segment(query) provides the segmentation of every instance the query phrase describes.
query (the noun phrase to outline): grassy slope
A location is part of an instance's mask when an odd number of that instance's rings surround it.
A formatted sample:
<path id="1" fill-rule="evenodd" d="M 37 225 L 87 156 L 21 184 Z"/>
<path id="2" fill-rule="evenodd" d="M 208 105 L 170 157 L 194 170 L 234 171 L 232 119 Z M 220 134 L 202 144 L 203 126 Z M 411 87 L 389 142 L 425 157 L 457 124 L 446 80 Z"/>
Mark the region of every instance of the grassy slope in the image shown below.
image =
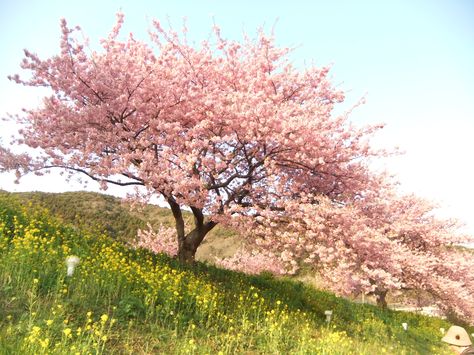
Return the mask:
<path id="1" fill-rule="evenodd" d="M 382 353 L 403 354 L 450 353 L 439 341 L 439 328 L 450 326 L 444 320 L 400 312 L 384 311 L 368 305 L 356 304 L 291 280 L 277 280 L 265 275 L 253 277 L 216 268 L 199 263 L 192 269 L 178 265 L 168 257 L 152 255 L 142 250 L 131 250 L 122 243 L 107 236 L 87 233 L 65 224 L 46 212 L 24 203 L 16 196 L 0 193 L 0 354 L 83 353 L 192 353 L 201 354 L 234 353 L 369 354 Z M 64 257 L 70 254 L 80 255 L 81 262 L 72 278 L 65 277 Z M 334 318 L 329 327 L 324 320 L 324 311 L 328 309 L 334 310 Z M 401 328 L 403 321 L 409 324 L 408 332 Z"/>
<path id="2" fill-rule="evenodd" d="M 153 205 L 147 205 L 141 208 L 131 209 L 129 204 L 123 202 L 118 198 L 108 195 L 90 192 L 45 193 L 41 192 L 23 192 L 21 193 L 10 193 L 24 203 L 32 203 L 46 208 L 53 214 L 65 222 L 84 228 L 102 231 L 114 238 L 123 241 L 129 241 L 135 239 L 138 229 L 146 229 L 149 222 L 156 230 L 160 224 L 167 226 L 174 226 L 174 219 L 169 209 Z M 198 260 L 208 260 L 213 261 L 215 257 L 225 257 L 233 255 L 240 244 L 238 237 L 233 232 L 217 226 L 207 237 L 199 249 L 197 255 Z M 185 220 L 192 222 L 192 214 L 184 212 Z M 6 195 L 10 194 L 0 190 L 0 194 Z"/>
<path id="3" fill-rule="evenodd" d="M 32 203 L 46 208 L 53 214 L 65 222 L 93 231 L 104 232 L 115 239 L 123 241 L 129 241 L 134 239 L 138 229 L 146 229 L 148 221 L 156 230 L 160 224 L 168 226 L 174 226 L 174 219 L 169 209 L 153 205 L 147 205 L 139 209 L 131 209 L 129 204 L 125 203 L 118 198 L 108 195 L 90 192 L 45 193 L 41 192 L 11 193 L 26 205 Z M 197 259 L 201 261 L 209 261 L 213 263 L 216 257 L 220 258 L 232 256 L 241 244 L 238 235 L 218 225 L 206 238 L 197 253 Z M 421 305 L 429 305 L 433 303 L 431 297 L 418 292 L 413 294 L 409 293 L 395 296 L 389 294 L 388 301 L 395 304 L 414 304 L 416 300 L 422 300 Z M 321 284 L 316 275 L 310 270 L 302 269 L 296 277 L 304 282 L 317 286 Z M 192 222 L 192 214 L 184 212 L 185 220 Z M 366 301 L 375 302 L 373 298 L 367 296 Z M 10 195 L 8 193 L 0 191 L 0 194 Z"/>

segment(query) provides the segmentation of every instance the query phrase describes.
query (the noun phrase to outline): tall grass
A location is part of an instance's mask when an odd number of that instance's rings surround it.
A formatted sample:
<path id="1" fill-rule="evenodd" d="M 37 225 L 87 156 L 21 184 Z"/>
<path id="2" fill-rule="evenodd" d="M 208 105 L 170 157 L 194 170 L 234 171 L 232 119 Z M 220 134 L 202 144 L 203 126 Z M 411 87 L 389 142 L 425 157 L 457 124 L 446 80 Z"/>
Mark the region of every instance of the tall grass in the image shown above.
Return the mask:
<path id="1" fill-rule="evenodd" d="M 274 279 L 271 275 L 249 276 L 199 263 L 192 267 L 183 266 L 163 255 L 154 255 L 144 250 L 133 250 L 103 234 L 86 233 L 61 223 L 44 210 L 19 203 L 13 196 L 1 195 L 0 200 L 0 354 L 151 354 L 155 353 L 176 354 L 414 354 L 448 354 L 449 350 L 440 343 L 440 328 L 448 328 L 449 324 L 443 320 L 400 312 L 384 311 L 369 305 L 359 305 L 288 279 Z M 76 254 L 81 260 L 72 277 L 66 277 L 65 257 Z M 334 315 L 330 323 L 325 320 L 324 310 L 332 310 Z M 410 324 L 406 332 L 400 325 L 404 322 Z"/>

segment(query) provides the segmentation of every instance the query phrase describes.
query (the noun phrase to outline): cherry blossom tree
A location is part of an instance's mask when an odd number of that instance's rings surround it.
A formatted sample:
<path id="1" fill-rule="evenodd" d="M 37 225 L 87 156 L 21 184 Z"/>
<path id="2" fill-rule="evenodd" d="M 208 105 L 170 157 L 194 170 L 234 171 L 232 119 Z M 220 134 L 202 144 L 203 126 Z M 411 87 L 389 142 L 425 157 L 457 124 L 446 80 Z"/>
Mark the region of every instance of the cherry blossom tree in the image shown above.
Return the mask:
<path id="1" fill-rule="evenodd" d="M 216 258 L 215 263 L 217 266 L 232 270 L 243 272 L 249 274 L 259 274 L 263 272 L 268 272 L 274 275 L 286 275 L 287 273 L 281 259 L 276 255 L 270 251 L 266 250 L 260 250 L 253 248 L 250 250 L 242 246 L 233 256 L 224 258 Z"/>
<path id="2" fill-rule="evenodd" d="M 253 219 L 247 217 L 244 235 L 264 250 L 280 256 L 288 272 L 295 272 L 303 263 L 312 266 L 327 287 L 341 295 L 374 294 L 380 307 L 387 307 L 385 298 L 388 292 L 404 290 L 422 290 L 434 296 L 442 309 L 462 319 L 474 322 L 474 289 L 470 270 L 474 268 L 473 254 L 459 249 L 457 245 L 467 242 L 472 242 L 474 238 L 458 233 L 458 223 L 453 220 L 444 220 L 436 216 L 434 205 L 413 195 L 401 196 L 386 188 L 381 188 L 376 192 L 368 192 L 350 204 L 336 204 L 325 196 L 313 197 L 309 200 L 318 199 L 318 204 L 303 201 L 288 207 L 292 218 L 282 215 L 278 218 L 268 219 L 264 216 Z"/>
<path id="3" fill-rule="evenodd" d="M 154 230 L 150 223 L 147 224 L 147 229 L 139 229 L 137 232 L 137 239 L 133 242 L 133 246 L 137 248 L 143 248 L 151 251 L 156 254 L 161 253 L 167 254 L 169 256 L 173 257 L 177 255 L 178 251 L 178 245 L 176 239 L 175 232 L 174 228 L 167 227 L 160 225 L 157 231 Z"/>
<path id="4" fill-rule="evenodd" d="M 340 203 L 349 202 L 373 180 L 366 164 L 367 157 L 378 154 L 369 147 L 368 139 L 380 126 L 356 128 L 348 121 L 348 114 L 333 115 L 334 106 L 343 101 L 344 95 L 331 84 L 328 78 L 329 67 L 298 70 L 288 60 L 290 49 L 276 47 L 273 38 L 260 31 L 256 39 L 244 38 L 241 42 L 225 40 L 214 26 L 214 38 L 196 47 L 188 43 L 185 29 L 181 35 L 171 29 L 165 31 L 156 20 L 151 35 L 151 44 L 135 39 L 132 34 L 125 40 L 118 39 L 124 16 L 119 13 L 117 23 L 108 37 L 101 41 L 102 49 L 98 51 L 88 50 L 87 41 L 80 41 L 65 20 L 61 21 L 62 35 L 59 54 L 44 60 L 27 50 L 21 68 L 31 71 L 31 77 L 25 79 L 16 74 L 10 78 L 22 85 L 50 88 L 51 93 L 37 109 L 27 111 L 16 119 L 24 126 L 16 143 L 35 148 L 35 157 L 16 156 L 4 148 L 0 153 L 0 164 L 4 170 L 16 170 L 18 177 L 31 171 L 42 174 L 46 169 L 63 168 L 72 173 L 81 173 L 100 183 L 104 189 L 108 184 L 143 186 L 149 195 L 161 195 L 169 204 L 176 221 L 179 260 L 192 262 L 197 248 L 207 234 L 218 223 L 226 223 L 240 216 L 254 215 L 257 210 L 265 209 L 269 217 L 287 213 L 285 205 L 297 202 L 306 194 L 320 194 Z M 186 234 L 182 211 L 184 207 L 190 209 L 194 215 L 194 227 Z"/>

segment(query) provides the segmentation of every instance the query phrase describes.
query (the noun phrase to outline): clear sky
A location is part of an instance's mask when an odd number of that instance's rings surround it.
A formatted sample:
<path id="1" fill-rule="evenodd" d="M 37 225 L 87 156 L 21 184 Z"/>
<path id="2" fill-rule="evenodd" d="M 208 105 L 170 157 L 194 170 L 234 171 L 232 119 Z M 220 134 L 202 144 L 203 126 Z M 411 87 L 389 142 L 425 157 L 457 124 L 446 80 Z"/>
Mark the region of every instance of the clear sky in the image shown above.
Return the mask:
<path id="1" fill-rule="evenodd" d="M 474 0 L 468 0 L 401 0 L 395 1 L 291 0 L 192 1 L 188 0 L 121 1 L 103 0 L 59 1 L 46 0 L 0 0 L 0 118 L 36 104 L 43 93 L 8 82 L 7 75 L 21 73 L 19 66 L 25 47 L 45 58 L 58 52 L 60 32 L 59 19 L 64 16 L 70 25 L 80 25 L 93 44 L 106 35 L 115 22 L 115 13 L 121 9 L 126 15 L 125 31 L 144 39 L 151 19 L 156 18 L 164 22 L 169 19 L 179 30 L 183 16 L 187 18 L 190 37 L 199 41 L 208 37 L 213 20 L 221 27 L 224 36 L 239 39 L 244 31 L 251 36 L 260 25 L 269 31 L 274 25 L 278 45 L 297 47 L 291 57 L 297 65 L 310 64 L 323 65 L 332 64 L 333 81 L 347 92 L 348 105 L 354 103 L 366 94 L 367 103 L 353 113 L 352 120 L 356 125 L 384 122 L 388 125 L 376 140 L 376 144 L 385 147 L 399 146 L 407 153 L 384 162 L 387 169 L 397 175 L 404 191 L 413 192 L 439 202 L 443 207 L 443 214 L 464 220 L 470 233 L 474 233 L 474 110 Z M 73 182 L 67 183 L 57 174 L 39 178 L 34 176 L 23 179 L 20 185 L 14 185 L 12 175 L 0 175 L 0 188 L 12 191 L 38 190 L 47 191 L 76 190 L 82 188 Z M 17 127 L 0 121 L 0 135 L 5 142 Z M 123 188 L 113 188 L 109 192 L 123 194 Z M 92 182 L 87 189 L 98 190 Z"/>

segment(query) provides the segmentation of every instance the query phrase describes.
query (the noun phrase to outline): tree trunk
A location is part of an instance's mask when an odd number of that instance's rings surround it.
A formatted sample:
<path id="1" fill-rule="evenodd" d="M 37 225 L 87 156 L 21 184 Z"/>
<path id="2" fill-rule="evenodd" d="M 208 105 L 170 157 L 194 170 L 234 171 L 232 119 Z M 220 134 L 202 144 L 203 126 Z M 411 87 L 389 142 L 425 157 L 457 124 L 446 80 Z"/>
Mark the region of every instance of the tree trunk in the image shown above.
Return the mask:
<path id="1" fill-rule="evenodd" d="M 388 307 L 386 300 L 387 290 L 381 290 L 377 289 L 374 293 L 376 300 L 377 307 L 378 306 L 382 308 L 385 309 Z"/>
<path id="2" fill-rule="evenodd" d="M 183 243 L 178 244 L 178 260 L 183 263 L 192 264 L 195 262 L 195 255 L 198 248 L 205 236 L 212 228 L 204 228 L 207 224 L 199 228 L 196 227 L 195 229 L 185 236 Z"/>
<path id="3" fill-rule="evenodd" d="M 182 263 L 189 264 L 193 264 L 195 261 L 195 255 L 197 250 L 197 246 L 195 246 L 195 247 L 184 244 L 184 246 L 178 249 L 178 253 L 177 256 L 178 260 Z"/>
<path id="4" fill-rule="evenodd" d="M 191 209 L 194 215 L 194 220 L 195 228 L 186 235 L 184 221 L 180 205 L 176 201 L 173 197 L 168 197 L 168 202 L 175 218 L 178 244 L 178 252 L 177 257 L 180 262 L 188 264 L 193 264 L 195 261 L 195 255 L 198 248 L 209 231 L 213 229 L 217 223 L 212 221 L 204 222 L 204 216 L 201 209 L 193 207 Z"/>

